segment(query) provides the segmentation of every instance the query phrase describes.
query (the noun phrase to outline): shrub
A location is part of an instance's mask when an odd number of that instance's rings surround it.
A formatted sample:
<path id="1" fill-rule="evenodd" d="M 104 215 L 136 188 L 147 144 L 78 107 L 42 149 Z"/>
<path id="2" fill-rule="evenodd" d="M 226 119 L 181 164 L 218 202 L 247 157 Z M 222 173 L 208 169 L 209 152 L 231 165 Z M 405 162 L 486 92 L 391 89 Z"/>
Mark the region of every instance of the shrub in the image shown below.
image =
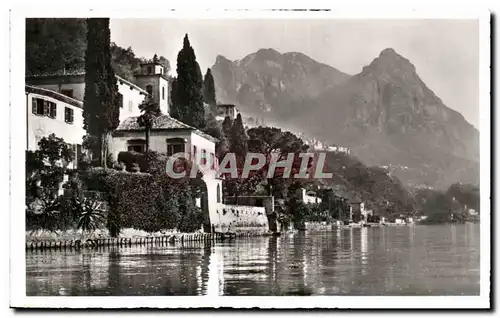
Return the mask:
<path id="1" fill-rule="evenodd" d="M 146 154 L 141 153 L 132 151 L 127 151 L 125 152 L 121 152 L 118 154 L 117 161 L 124 164 L 127 171 L 132 172 L 136 172 L 133 170 L 144 172 L 148 172 L 149 168 L 149 158 L 154 157 L 154 155 Z M 138 168 L 135 167 L 137 164 Z"/>

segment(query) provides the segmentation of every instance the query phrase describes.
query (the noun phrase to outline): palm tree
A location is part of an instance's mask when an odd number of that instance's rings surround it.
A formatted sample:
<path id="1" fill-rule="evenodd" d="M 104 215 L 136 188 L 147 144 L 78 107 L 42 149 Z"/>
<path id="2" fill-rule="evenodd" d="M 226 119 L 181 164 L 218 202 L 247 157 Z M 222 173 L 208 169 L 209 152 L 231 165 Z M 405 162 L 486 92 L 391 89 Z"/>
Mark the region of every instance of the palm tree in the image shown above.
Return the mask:
<path id="1" fill-rule="evenodd" d="M 103 224 L 104 218 L 103 210 L 101 206 L 101 202 L 97 198 L 93 197 L 87 197 L 83 196 L 75 198 L 74 207 L 78 216 L 78 221 L 77 228 L 82 229 L 83 233 L 82 234 L 86 233 L 89 234 L 93 232 Z"/>
<path id="2" fill-rule="evenodd" d="M 146 136 L 146 147 L 145 151 L 148 152 L 149 150 L 149 144 L 150 134 L 155 118 L 162 115 L 159 104 L 154 101 L 151 97 L 147 97 L 139 106 L 139 108 L 142 114 L 137 118 L 137 122 L 141 127 L 145 127 Z"/>

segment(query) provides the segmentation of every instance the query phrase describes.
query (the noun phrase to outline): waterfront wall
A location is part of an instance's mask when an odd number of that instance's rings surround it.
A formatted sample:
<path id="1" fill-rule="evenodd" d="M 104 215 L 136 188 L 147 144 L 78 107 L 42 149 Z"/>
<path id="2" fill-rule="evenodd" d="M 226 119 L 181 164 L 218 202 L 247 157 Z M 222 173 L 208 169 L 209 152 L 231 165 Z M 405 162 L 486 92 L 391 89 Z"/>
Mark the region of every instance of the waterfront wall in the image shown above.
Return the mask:
<path id="1" fill-rule="evenodd" d="M 234 205 L 221 204 L 217 208 L 215 217 L 211 218 L 211 222 L 217 232 L 250 232 L 263 233 L 268 231 L 269 227 L 265 207 Z"/>
<path id="2" fill-rule="evenodd" d="M 262 233 L 250 232 L 242 232 L 238 233 L 175 233 L 167 235 L 142 237 L 95 238 L 66 240 L 51 239 L 35 240 L 30 240 L 26 241 L 26 250 L 66 249 L 97 248 L 102 247 L 127 247 L 139 245 L 154 245 L 159 246 L 170 244 L 186 244 L 192 242 L 218 242 L 239 237 L 240 238 L 262 235 Z"/>

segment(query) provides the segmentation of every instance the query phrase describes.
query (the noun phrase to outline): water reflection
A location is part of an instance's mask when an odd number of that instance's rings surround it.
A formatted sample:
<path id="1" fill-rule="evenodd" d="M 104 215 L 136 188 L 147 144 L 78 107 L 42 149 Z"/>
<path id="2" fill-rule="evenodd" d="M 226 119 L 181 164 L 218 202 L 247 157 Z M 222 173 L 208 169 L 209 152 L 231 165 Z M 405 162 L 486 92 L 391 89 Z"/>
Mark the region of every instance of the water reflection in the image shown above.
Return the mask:
<path id="1" fill-rule="evenodd" d="M 103 248 L 96 250 L 68 251 L 45 251 L 27 252 L 27 295 L 207 295 L 211 296 L 230 295 L 466 295 L 477 295 L 479 291 L 479 227 L 476 223 L 466 225 L 398 227 L 394 228 L 362 228 L 324 232 L 293 233 L 279 238 L 273 237 L 243 239 L 225 243 L 192 243 L 185 245 L 140 246 L 125 248 Z"/>

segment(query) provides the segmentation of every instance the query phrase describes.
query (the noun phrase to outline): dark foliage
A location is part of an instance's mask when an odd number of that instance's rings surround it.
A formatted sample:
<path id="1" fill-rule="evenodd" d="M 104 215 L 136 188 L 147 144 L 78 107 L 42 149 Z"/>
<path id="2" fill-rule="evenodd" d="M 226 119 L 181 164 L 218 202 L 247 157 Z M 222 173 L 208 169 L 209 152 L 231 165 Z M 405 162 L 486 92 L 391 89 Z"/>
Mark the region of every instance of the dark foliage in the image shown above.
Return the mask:
<path id="1" fill-rule="evenodd" d="M 26 75 L 71 71 L 84 68 L 86 40 L 86 23 L 85 19 L 66 18 L 30 18 L 26 20 Z"/>
<path id="2" fill-rule="evenodd" d="M 201 129 L 205 128 L 205 113 L 203 103 L 203 79 L 199 65 L 196 61 L 196 57 L 194 51 L 189 42 L 187 34 L 184 39 L 183 46 L 178 55 L 177 62 L 177 77 L 172 86 L 172 100 L 171 115 L 175 118 L 191 126 Z"/>
<path id="3" fill-rule="evenodd" d="M 105 167 L 107 163 L 107 152 L 109 133 L 119 125 L 119 117 L 120 105 L 118 105 L 118 90 L 117 81 L 111 65 L 110 40 L 109 18 L 91 18 L 87 20 L 88 29 L 87 36 L 87 49 L 85 55 L 85 86 L 83 115 L 84 119 L 84 127 L 89 135 L 100 141 L 100 153 L 94 153 L 94 156 L 100 158 L 101 165 Z"/>
<path id="4" fill-rule="evenodd" d="M 157 117 L 162 115 L 159 104 L 155 102 L 152 98 L 148 97 L 138 106 L 142 114 L 137 118 L 138 125 L 145 128 L 146 152 L 150 151 L 149 150 L 149 145 L 151 129 L 152 129 L 154 121 Z"/>

